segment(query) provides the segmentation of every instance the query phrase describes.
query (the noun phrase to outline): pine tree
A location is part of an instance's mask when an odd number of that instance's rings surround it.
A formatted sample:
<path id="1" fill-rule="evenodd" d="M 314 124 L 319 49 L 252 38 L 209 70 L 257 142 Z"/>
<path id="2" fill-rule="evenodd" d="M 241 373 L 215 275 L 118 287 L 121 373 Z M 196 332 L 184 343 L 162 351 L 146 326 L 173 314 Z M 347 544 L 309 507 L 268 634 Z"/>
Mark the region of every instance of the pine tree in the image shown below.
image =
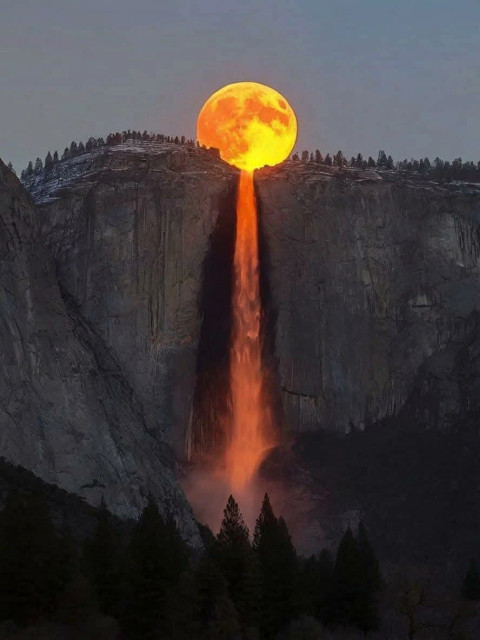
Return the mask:
<path id="1" fill-rule="evenodd" d="M 11 619 L 20 624 L 25 624 L 45 615 L 50 615 L 55 611 L 58 600 L 72 571 L 71 559 L 68 555 L 68 548 L 55 530 L 43 496 L 13 493 L 8 497 L 3 511 L 0 516 L 0 619 Z"/>
<path id="2" fill-rule="evenodd" d="M 59 158 L 58 151 L 56 150 L 53 155 L 53 160 L 54 164 L 57 164 L 59 162 Z"/>
<path id="3" fill-rule="evenodd" d="M 332 166 L 333 164 L 332 158 L 331 157 L 329 153 L 328 152 L 325 158 L 325 164 L 328 166 Z"/>
<path id="4" fill-rule="evenodd" d="M 175 587 L 181 574 L 187 568 L 187 556 L 185 547 L 173 523 L 164 523 L 154 499 L 150 495 L 148 503 L 134 529 L 127 553 L 127 567 L 126 576 L 127 596 L 122 615 L 123 626 L 129 632 L 134 632 L 137 638 L 149 638 L 162 637 L 168 626 L 167 608 L 169 591 Z"/>
<path id="5" fill-rule="evenodd" d="M 319 164 L 320 164 L 323 162 L 323 158 L 321 153 L 320 150 L 317 149 L 315 152 L 315 162 Z"/>
<path id="6" fill-rule="evenodd" d="M 73 157 L 77 155 L 78 147 L 76 142 L 74 141 L 72 141 L 70 147 L 69 152 L 70 150 L 70 156 Z"/>
<path id="7" fill-rule="evenodd" d="M 102 612 L 117 618 L 119 614 L 119 606 L 122 596 L 122 569 L 123 561 L 121 545 L 118 535 L 112 523 L 110 515 L 102 498 L 102 502 L 98 516 L 97 524 L 92 537 L 85 541 L 83 555 L 85 572 L 90 580 L 95 591 L 98 603 Z"/>
<path id="8" fill-rule="evenodd" d="M 301 160 L 303 163 L 307 163 L 309 158 L 309 154 L 308 150 L 303 150 L 301 154 Z"/>
<path id="9" fill-rule="evenodd" d="M 224 510 L 224 514 L 214 551 L 215 555 L 228 586 L 229 595 L 239 614 L 240 620 L 244 629 L 255 626 L 257 622 L 259 590 L 258 574 L 254 554 L 249 541 L 249 532 L 235 499 L 231 495 Z"/>
<path id="10" fill-rule="evenodd" d="M 34 170 L 33 169 L 33 165 L 32 161 L 29 161 L 26 171 L 26 173 L 27 177 L 32 175 Z"/>
<path id="11" fill-rule="evenodd" d="M 387 157 L 385 151 L 381 150 L 378 152 L 377 166 L 382 168 L 386 167 L 387 163 Z"/>
<path id="12" fill-rule="evenodd" d="M 375 594 L 376 581 L 379 575 L 376 570 L 370 552 L 368 541 L 362 534 L 361 544 L 358 543 L 349 527 L 345 533 L 338 548 L 335 563 L 332 589 L 326 613 L 326 622 L 341 625 L 351 625 L 365 633 L 378 628 L 379 624 Z"/>
<path id="13" fill-rule="evenodd" d="M 37 175 L 38 175 L 42 172 L 43 168 L 42 162 L 40 158 L 37 157 L 34 167 L 34 174 Z"/>
<path id="14" fill-rule="evenodd" d="M 297 584 L 296 555 L 284 518 L 276 519 L 267 494 L 265 494 L 260 514 L 257 520 L 255 529 L 253 547 L 258 559 L 260 569 L 262 589 L 261 598 L 261 615 L 260 626 L 265 637 L 273 637 L 278 630 L 286 625 L 292 617 L 295 611 L 294 595 Z"/>
<path id="15" fill-rule="evenodd" d="M 462 587 L 462 596 L 465 600 L 476 601 L 480 600 L 480 573 L 478 563 L 472 559 L 464 579 Z"/>
<path id="16" fill-rule="evenodd" d="M 79 154 L 81 154 L 85 152 L 85 147 L 82 141 L 80 141 L 78 145 L 77 152 Z"/>
<path id="17" fill-rule="evenodd" d="M 334 570 L 332 590 L 326 620 L 328 623 L 348 625 L 346 624 L 352 624 L 354 617 L 354 609 L 356 605 L 356 598 L 360 591 L 362 579 L 362 565 L 356 541 L 349 526 L 341 541 L 337 551 Z"/>
<path id="18" fill-rule="evenodd" d="M 44 163 L 45 173 L 49 173 L 53 168 L 54 164 L 52 156 L 50 150 L 46 155 Z"/>

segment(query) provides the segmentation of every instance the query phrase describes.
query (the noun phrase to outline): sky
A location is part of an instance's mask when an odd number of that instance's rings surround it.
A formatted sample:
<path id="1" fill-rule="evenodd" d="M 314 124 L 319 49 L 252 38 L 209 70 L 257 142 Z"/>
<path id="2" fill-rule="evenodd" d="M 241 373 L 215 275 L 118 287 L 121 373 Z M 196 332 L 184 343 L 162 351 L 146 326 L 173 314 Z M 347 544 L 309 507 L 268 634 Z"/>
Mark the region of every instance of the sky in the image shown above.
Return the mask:
<path id="1" fill-rule="evenodd" d="M 320 148 L 323 154 L 341 149 L 348 157 L 359 152 L 376 157 L 381 148 L 397 160 L 414 157 L 480 159 L 480 0 L 160 0 L 0 0 L 0 157 L 21 170 L 32 159 L 81 140 L 131 128 L 194 137 L 197 114 L 210 94 L 227 83 L 249 80 L 269 85 L 281 92 L 294 107 L 300 125 L 296 150 Z"/>

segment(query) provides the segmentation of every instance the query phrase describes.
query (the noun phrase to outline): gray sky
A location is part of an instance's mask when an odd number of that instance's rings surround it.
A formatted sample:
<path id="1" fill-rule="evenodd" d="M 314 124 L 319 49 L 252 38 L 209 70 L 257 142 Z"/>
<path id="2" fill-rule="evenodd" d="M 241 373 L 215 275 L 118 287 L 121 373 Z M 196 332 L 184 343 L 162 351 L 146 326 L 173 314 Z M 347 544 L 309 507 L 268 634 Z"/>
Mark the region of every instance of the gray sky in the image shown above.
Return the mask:
<path id="1" fill-rule="evenodd" d="M 196 117 L 205 99 L 223 84 L 248 79 L 273 86 L 287 97 L 296 111 L 299 123 L 298 150 L 320 148 L 324 153 L 341 149 L 349 156 L 358 152 L 376 157 L 379 147 L 397 158 L 426 156 L 480 161 L 480 0 L 222 0 L 0 0 L 0 157 L 22 169 L 28 160 L 65 147 L 69 142 L 128 128 L 194 136 Z"/>

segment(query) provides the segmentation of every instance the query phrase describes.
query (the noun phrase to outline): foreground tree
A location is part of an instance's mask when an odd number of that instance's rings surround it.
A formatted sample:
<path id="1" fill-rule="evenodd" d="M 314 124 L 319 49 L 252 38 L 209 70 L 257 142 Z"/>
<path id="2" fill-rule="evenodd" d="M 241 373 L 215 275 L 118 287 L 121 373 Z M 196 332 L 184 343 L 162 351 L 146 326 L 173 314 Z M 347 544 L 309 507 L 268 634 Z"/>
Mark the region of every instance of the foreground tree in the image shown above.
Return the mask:
<path id="1" fill-rule="evenodd" d="M 122 623 L 125 630 L 135 638 L 146 639 L 164 637 L 168 628 L 168 607 L 170 591 L 176 587 L 179 577 L 186 568 L 188 563 L 186 549 L 173 523 L 165 523 L 152 496 L 150 496 L 148 503 L 134 529 L 127 553 L 126 582 L 126 598 L 122 614 Z"/>
<path id="2" fill-rule="evenodd" d="M 326 621 L 331 624 L 352 626 L 366 633 L 378 629 L 379 625 L 376 597 L 378 576 L 375 569 L 376 563 L 370 554 L 370 548 L 365 536 L 361 543 L 358 543 L 349 527 L 345 533 L 339 546 L 337 552 L 334 570 L 332 590 L 326 616 Z"/>
<path id="3" fill-rule="evenodd" d="M 267 493 L 265 494 L 260 514 L 257 520 L 254 535 L 253 547 L 258 559 L 261 581 L 261 610 L 260 627 L 265 637 L 272 637 L 291 620 L 295 612 L 295 604 L 294 597 L 297 586 L 297 558 L 286 523 L 282 518 L 276 519 Z"/>
<path id="4" fill-rule="evenodd" d="M 258 575 L 255 557 L 249 541 L 249 532 L 235 499 L 231 495 L 224 510 L 224 516 L 214 549 L 214 553 L 221 571 L 227 582 L 229 596 L 238 612 L 241 625 L 245 629 L 256 626 L 258 619 L 258 603 L 260 592 Z"/>

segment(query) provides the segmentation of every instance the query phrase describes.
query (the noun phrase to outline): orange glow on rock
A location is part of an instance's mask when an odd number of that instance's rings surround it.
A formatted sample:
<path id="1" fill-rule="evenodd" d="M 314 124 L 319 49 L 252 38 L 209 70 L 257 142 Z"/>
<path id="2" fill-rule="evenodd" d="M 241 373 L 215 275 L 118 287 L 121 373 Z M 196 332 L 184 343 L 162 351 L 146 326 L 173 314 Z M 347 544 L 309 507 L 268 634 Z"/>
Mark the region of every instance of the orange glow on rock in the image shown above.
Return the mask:
<path id="1" fill-rule="evenodd" d="M 297 134 L 297 121 L 293 109 L 282 95 L 268 86 L 252 82 L 240 82 L 227 85 L 216 92 L 208 99 L 202 108 L 197 120 L 197 138 L 202 145 L 219 149 L 221 158 L 242 170 L 249 171 L 268 165 L 276 165 L 287 158 L 294 146 Z"/>

